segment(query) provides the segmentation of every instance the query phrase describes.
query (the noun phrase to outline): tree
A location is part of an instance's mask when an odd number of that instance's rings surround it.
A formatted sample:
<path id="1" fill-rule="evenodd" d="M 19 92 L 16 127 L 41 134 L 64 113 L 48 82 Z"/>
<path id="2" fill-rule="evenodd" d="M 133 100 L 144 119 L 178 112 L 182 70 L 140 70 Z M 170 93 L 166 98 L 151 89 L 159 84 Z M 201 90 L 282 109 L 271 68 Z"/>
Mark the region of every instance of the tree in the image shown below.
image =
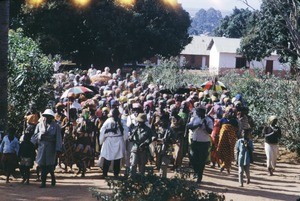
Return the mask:
<path id="1" fill-rule="evenodd" d="M 6 129 L 7 121 L 7 112 L 8 108 L 7 103 L 7 94 L 8 96 L 7 88 L 8 66 L 7 68 L 8 59 L 7 61 L 8 43 L 8 39 L 9 17 L 9 9 L 10 1 L 8 0 L 0 0 L 0 87 L 0 119 L 0 130 L 2 131 Z"/>
<path id="2" fill-rule="evenodd" d="M 255 25 L 249 34 L 242 41 L 240 51 L 249 60 L 253 59 L 260 60 L 266 56 L 268 56 L 273 52 L 275 52 L 281 56 L 280 60 L 283 62 L 291 62 L 292 66 L 294 66 L 297 59 L 300 55 L 300 38 L 299 27 L 298 23 L 300 19 L 299 14 L 300 3 L 298 1 L 290 0 L 282 0 L 278 1 L 272 0 L 264 1 L 262 3 L 260 11 L 256 15 L 258 18 Z"/>
<path id="3" fill-rule="evenodd" d="M 54 99 L 54 95 L 51 92 L 51 78 L 53 74 L 53 61 L 43 54 L 40 49 L 38 44 L 30 38 L 24 36 L 22 30 L 12 31 L 9 32 L 9 45 L 8 58 L 9 62 L 8 69 L 9 76 L 8 81 L 8 94 L 9 106 L 8 113 L 9 125 L 16 128 L 17 131 L 21 131 L 21 128 L 24 116 L 30 103 L 35 102 L 39 111 L 44 110 L 47 105 L 49 100 Z"/>
<path id="4" fill-rule="evenodd" d="M 160 55 L 166 57 L 177 56 L 181 51 L 191 40 L 187 31 L 190 24 L 189 14 L 178 5 L 175 7 L 169 7 L 164 5 L 163 1 L 157 0 L 141 0 L 137 1 L 132 11 L 133 16 L 132 20 L 129 24 L 127 31 L 129 38 L 129 40 L 132 45 L 129 53 L 132 52 L 130 56 L 129 60 L 141 60 L 144 58 L 150 58 L 156 55 Z"/>
<path id="5" fill-rule="evenodd" d="M 137 61 L 150 58 L 158 54 L 168 56 L 178 54 L 190 40 L 187 30 L 190 24 L 189 14 L 178 4 L 174 7 L 166 6 L 162 0 L 139 0 L 130 8 L 125 9 L 117 4 L 110 0 L 92 1 L 88 8 L 80 10 L 76 9 L 70 5 L 70 1 L 64 0 L 48 0 L 38 9 L 30 9 L 24 6 L 23 13 L 20 19 L 24 25 L 24 30 L 27 35 L 39 41 L 44 52 L 48 54 L 60 54 L 64 58 L 68 58 L 78 63 L 86 65 L 92 62 L 99 65 L 120 65 L 126 62 Z"/>
<path id="6" fill-rule="evenodd" d="M 212 35 L 214 30 L 217 26 L 218 27 L 222 18 L 222 15 L 220 11 L 213 8 L 211 8 L 206 11 L 205 9 L 200 9 L 196 14 L 194 18 L 192 19 L 191 26 L 189 29 L 189 34 L 192 35 L 199 35 L 203 34 Z"/>
<path id="7" fill-rule="evenodd" d="M 221 22 L 220 26 L 216 28 L 215 33 L 216 36 L 220 36 L 220 37 L 224 36 L 230 38 L 240 38 L 248 34 L 248 30 L 255 24 L 256 16 L 255 18 L 255 13 L 251 11 L 248 9 L 242 9 L 234 8 L 232 14 L 228 16 L 225 16 L 221 21 Z"/>

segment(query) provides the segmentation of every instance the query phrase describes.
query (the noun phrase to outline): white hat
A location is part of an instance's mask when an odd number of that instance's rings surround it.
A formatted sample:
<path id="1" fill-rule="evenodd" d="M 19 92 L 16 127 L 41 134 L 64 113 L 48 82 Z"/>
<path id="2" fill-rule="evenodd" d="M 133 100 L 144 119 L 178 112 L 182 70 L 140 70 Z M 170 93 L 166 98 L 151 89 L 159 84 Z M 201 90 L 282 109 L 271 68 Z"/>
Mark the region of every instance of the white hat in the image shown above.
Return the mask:
<path id="1" fill-rule="evenodd" d="M 43 113 L 42 116 L 45 116 L 46 115 L 54 117 L 55 116 L 54 112 L 50 109 L 46 109 Z"/>

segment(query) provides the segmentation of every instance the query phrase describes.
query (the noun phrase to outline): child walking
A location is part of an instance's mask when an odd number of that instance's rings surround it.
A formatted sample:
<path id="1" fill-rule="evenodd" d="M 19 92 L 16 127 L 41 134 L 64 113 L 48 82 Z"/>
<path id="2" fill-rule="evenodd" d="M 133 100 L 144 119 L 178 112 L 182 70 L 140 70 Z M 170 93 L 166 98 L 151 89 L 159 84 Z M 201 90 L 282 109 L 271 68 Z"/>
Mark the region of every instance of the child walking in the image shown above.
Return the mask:
<path id="1" fill-rule="evenodd" d="M 244 172 L 245 172 L 247 180 L 247 184 L 251 183 L 250 182 L 250 164 L 253 151 L 254 147 L 253 146 L 253 141 L 250 139 L 249 138 L 250 132 L 245 131 L 244 130 L 242 134 L 243 136 L 243 137 L 237 141 L 236 148 L 238 154 L 238 158 L 239 176 L 239 182 L 241 187 L 243 187 L 243 180 Z"/>
<path id="2" fill-rule="evenodd" d="M 20 159 L 20 167 L 19 165 L 21 175 L 23 179 L 21 183 L 23 184 L 24 183 L 29 184 L 30 174 L 30 168 L 32 168 L 36 155 L 34 144 L 30 141 L 31 137 L 31 136 L 29 133 L 25 133 L 24 138 L 24 139 L 20 145 L 20 149 L 19 150 L 18 155 Z"/>
<path id="3" fill-rule="evenodd" d="M 6 174 L 6 183 L 9 183 L 9 178 L 15 171 L 18 165 L 18 161 L 17 154 L 19 150 L 19 143 L 18 139 L 14 136 L 14 129 L 10 128 L 8 134 L 4 136 L 4 137 L 0 145 L 0 153 L 4 153 L 2 155 L 1 161 L 3 166 L 3 168 Z"/>

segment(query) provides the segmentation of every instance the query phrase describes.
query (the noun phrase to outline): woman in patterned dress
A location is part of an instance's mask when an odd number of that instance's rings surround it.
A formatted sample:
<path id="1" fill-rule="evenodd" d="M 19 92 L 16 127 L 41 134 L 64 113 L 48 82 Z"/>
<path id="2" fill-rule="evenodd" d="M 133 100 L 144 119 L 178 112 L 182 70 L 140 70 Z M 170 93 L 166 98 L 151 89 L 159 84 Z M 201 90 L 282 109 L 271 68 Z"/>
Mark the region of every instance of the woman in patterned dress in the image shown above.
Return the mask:
<path id="1" fill-rule="evenodd" d="M 222 173 L 225 168 L 227 171 L 230 175 L 231 163 L 234 159 L 234 151 L 237 138 L 238 124 L 238 122 L 236 118 L 235 112 L 233 108 L 229 108 L 225 113 L 225 117 L 220 120 L 221 124 L 221 126 L 219 140 L 217 151 L 217 155 L 219 158 L 220 163 L 221 167 L 221 171 Z"/>
<path id="2" fill-rule="evenodd" d="M 67 117 L 64 118 L 62 122 L 62 129 L 66 130 L 65 131 L 64 133 L 63 144 L 63 152 L 61 156 L 60 157 L 60 162 L 62 162 L 65 166 L 65 171 L 67 171 L 68 167 L 68 165 L 71 169 L 72 172 L 72 167 L 75 162 L 74 155 L 74 149 L 75 139 L 74 139 L 76 127 L 77 127 L 77 121 L 76 123 L 77 117 L 77 112 L 76 108 L 70 108 L 68 113 L 69 118 Z"/>

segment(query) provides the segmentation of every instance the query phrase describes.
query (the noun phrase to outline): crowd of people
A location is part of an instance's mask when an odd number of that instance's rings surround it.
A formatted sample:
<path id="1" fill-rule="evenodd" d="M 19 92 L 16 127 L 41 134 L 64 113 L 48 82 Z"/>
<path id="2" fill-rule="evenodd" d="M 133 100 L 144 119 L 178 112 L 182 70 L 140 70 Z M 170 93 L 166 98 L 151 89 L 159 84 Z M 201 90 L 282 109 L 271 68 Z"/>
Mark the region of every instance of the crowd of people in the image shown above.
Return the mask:
<path id="1" fill-rule="evenodd" d="M 247 179 L 246 183 L 250 183 L 250 164 L 253 160 L 253 150 L 252 133 L 254 126 L 254 122 L 249 113 L 247 105 L 241 94 L 232 95 L 228 89 L 218 92 L 209 90 L 201 91 L 190 88 L 188 93 L 180 94 L 168 94 L 158 86 L 150 83 L 142 83 L 136 70 L 123 76 L 120 69 L 111 74 L 108 66 L 102 71 L 96 70 L 92 64 L 90 69 L 79 74 L 70 71 L 64 79 L 58 77 L 56 81 L 56 91 L 57 97 L 55 107 L 46 109 L 43 113 L 38 112 L 35 104 L 31 104 L 28 112 L 25 116 L 24 132 L 20 139 L 16 138 L 13 129 L 9 131 L 0 144 L 1 161 L 7 177 L 6 183 L 18 164 L 23 178 L 22 183 L 29 183 L 31 169 L 36 161 L 38 178 L 41 171 L 41 188 L 46 187 L 47 174 L 51 174 L 51 185 L 55 187 L 56 183 L 54 171 L 57 165 L 64 168 L 66 172 L 72 170 L 75 164 L 78 169 L 78 174 L 84 177 L 91 167 L 98 165 L 102 168 L 102 178 L 107 177 L 111 166 L 115 177 L 119 177 L 121 168 L 125 167 L 125 176 L 134 177 L 137 173 L 144 174 L 148 164 L 156 167 L 161 177 L 167 177 L 168 168 L 173 171 L 179 171 L 184 167 L 191 166 L 197 183 L 201 183 L 205 166 L 210 164 L 211 168 L 220 168 L 220 172 L 226 171 L 230 175 L 232 163 L 236 160 L 239 170 L 239 184 L 243 186 L 243 176 L 245 171 Z M 275 169 L 278 150 L 278 143 L 281 136 L 280 127 L 277 126 L 277 116 L 271 116 L 268 125 L 263 129 L 268 170 L 271 176 Z M 78 93 L 70 92 L 64 98 L 61 92 L 73 87 L 82 87 L 91 88 L 92 85 L 94 93 Z M 189 159 L 189 163 L 184 163 L 184 157 Z M 95 158 L 98 158 L 98 164 L 94 164 Z M 100 79 L 93 79 L 96 75 Z"/>

